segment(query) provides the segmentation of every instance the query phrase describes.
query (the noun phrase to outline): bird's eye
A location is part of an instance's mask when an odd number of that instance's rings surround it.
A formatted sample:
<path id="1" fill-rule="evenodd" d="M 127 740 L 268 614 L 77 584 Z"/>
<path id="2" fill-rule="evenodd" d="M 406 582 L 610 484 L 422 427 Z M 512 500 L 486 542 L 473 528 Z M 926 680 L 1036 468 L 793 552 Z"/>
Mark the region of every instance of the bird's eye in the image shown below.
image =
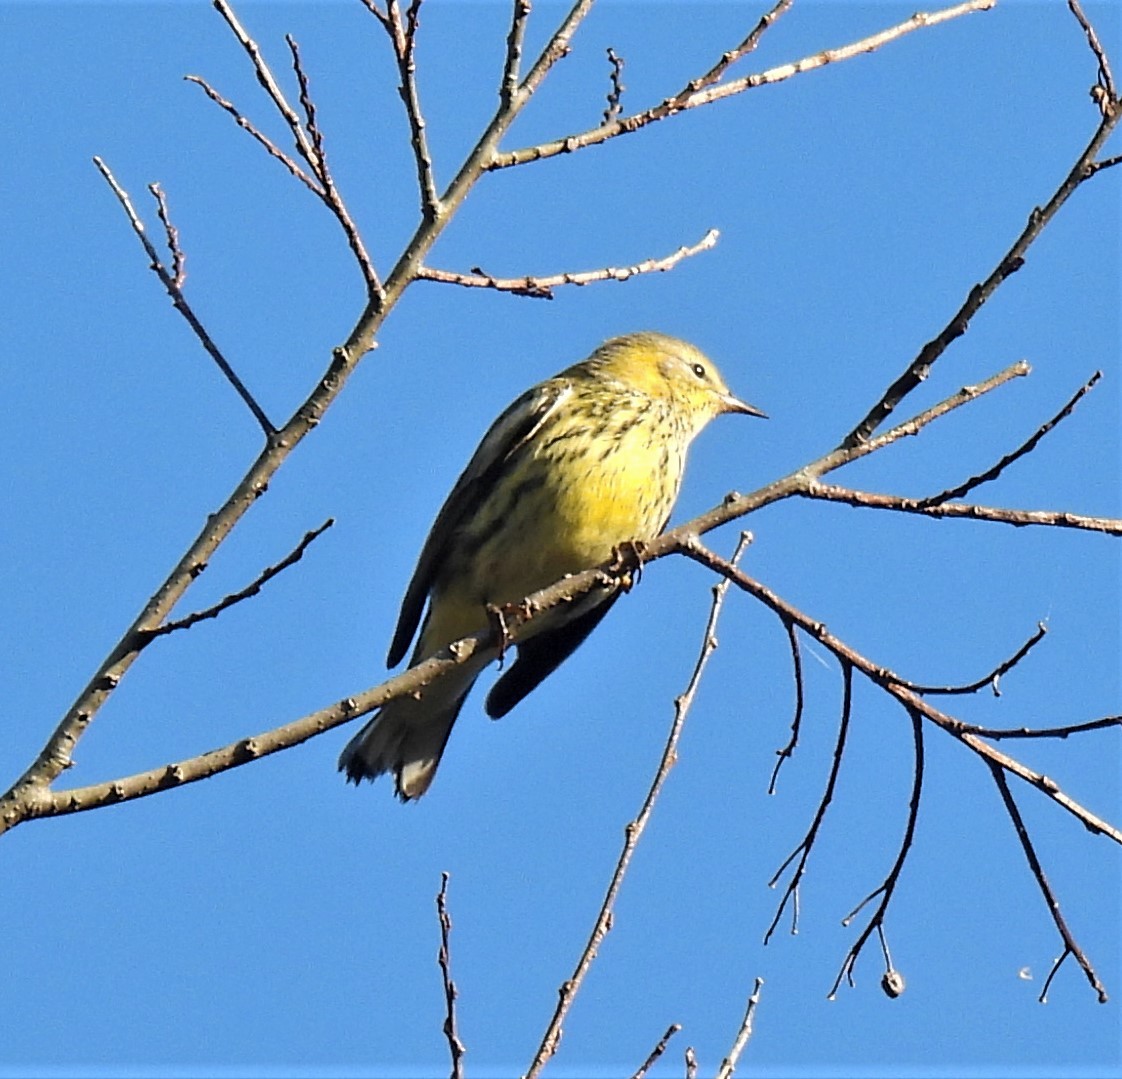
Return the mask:
<path id="1" fill-rule="evenodd" d="M 708 378 L 706 369 L 702 363 L 694 363 L 691 368 L 692 372 L 700 379 L 704 381 Z"/>

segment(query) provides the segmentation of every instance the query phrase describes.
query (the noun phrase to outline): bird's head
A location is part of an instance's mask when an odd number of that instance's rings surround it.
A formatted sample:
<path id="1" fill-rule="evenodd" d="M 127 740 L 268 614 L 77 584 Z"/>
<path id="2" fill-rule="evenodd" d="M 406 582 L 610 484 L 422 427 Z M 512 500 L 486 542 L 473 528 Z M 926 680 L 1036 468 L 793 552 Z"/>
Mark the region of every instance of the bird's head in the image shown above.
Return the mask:
<path id="1" fill-rule="evenodd" d="M 652 331 L 643 331 L 610 339 L 601 345 L 582 365 L 597 377 L 611 380 L 647 394 L 653 399 L 669 401 L 690 421 L 695 432 L 719 414 L 737 413 L 766 418 L 765 413 L 732 394 L 715 364 L 696 347 L 678 338 Z"/>

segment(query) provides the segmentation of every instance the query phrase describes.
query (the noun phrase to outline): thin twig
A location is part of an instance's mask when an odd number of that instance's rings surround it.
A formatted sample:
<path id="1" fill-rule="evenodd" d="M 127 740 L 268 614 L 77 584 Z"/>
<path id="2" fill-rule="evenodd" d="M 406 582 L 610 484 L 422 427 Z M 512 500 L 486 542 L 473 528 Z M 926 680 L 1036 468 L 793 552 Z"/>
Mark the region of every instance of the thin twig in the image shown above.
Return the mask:
<path id="1" fill-rule="evenodd" d="M 399 0 L 388 0 L 389 34 L 393 44 L 400 78 L 399 93 L 405 107 L 408 120 L 420 195 L 420 205 L 423 221 L 434 221 L 441 209 L 441 202 L 436 189 L 433 171 L 433 164 L 426 133 L 426 123 L 420 103 L 416 77 L 415 46 L 419 12 L 422 0 L 411 0 L 403 21 Z"/>
<path id="2" fill-rule="evenodd" d="M 979 486 L 995 479 L 1012 463 L 1031 452 L 1041 440 L 1064 419 L 1071 414 L 1077 404 L 1095 385 L 1102 377 L 1102 371 L 1096 371 L 1091 377 L 1072 397 L 1058 413 L 1040 427 L 1014 451 L 1005 455 L 988 470 L 967 480 L 958 486 L 920 500 L 916 503 L 919 508 L 924 509 L 957 499 Z"/>
<path id="3" fill-rule="evenodd" d="M 449 942 L 452 924 L 447 905 L 447 890 L 450 874 L 442 871 L 440 889 L 436 898 L 441 943 L 438 954 L 438 963 L 441 971 L 446 1010 L 443 1026 L 443 1031 L 448 1042 L 451 1059 L 450 1079 L 463 1079 L 462 1060 L 466 1050 L 458 1035 L 456 1015 L 457 990 L 451 975 L 451 966 Z"/>
<path id="4" fill-rule="evenodd" d="M 1035 526 L 1069 528 L 1122 536 L 1122 519 L 1095 517 L 1051 510 L 1030 510 L 987 506 L 971 503 L 945 503 L 924 508 L 917 499 L 907 496 L 857 490 L 828 484 L 816 483 L 797 493 L 804 498 L 842 503 L 856 507 L 907 513 L 934 518 L 979 520 L 1005 524 L 1017 527 Z"/>
<path id="5" fill-rule="evenodd" d="M 626 88 L 622 82 L 622 72 L 626 62 L 614 52 L 612 48 L 608 46 L 606 53 L 611 68 L 609 89 L 606 101 L 606 107 L 603 114 L 603 123 L 607 124 L 622 112 L 622 94 Z"/>
<path id="6" fill-rule="evenodd" d="M 1094 28 L 1083 12 L 1078 0 L 1068 0 L 1068 7 L 1079 23 L 1087 39 L 1088 44 L 1096 59 L 1098 66 L 1098 83 L 1111 101 L 1117 102 L 1118 97 L 1108 59 Z"/>
<path id="7" fill-rule="evenodd" d="M 928 377 L 934 364 L 953 341 L 965 333 L 973 317 L 1008 277 L 1020 270 L 1030 247 L 1076 189 L 1093 174 L 1092 163 L 1122 117 L 1122 109 L 1115 105 L 1106 110 L 1095 132 L 1067 175 L 1045 205 L 1032 209 L 1025 226 L 1008 250 L 985 280 L 971 288 L 964 302 L 943 329 L 923 347 L 907 369 L 884 392 L 876 404 L 842 441 L 842 447 L 857 445 L 866 440 L 907 395 Z"/>
<path id="8" fill-rule="evenodd" d="M 875 664 L 827 630 L 824 624 L 813 619 L 782 599 L 777 594 L 698 542 L 695 536 L 682 538 L 678 550 L 725 577 L 763 603 L 781 619 L 791 619 L 806 633 L 830 651 L 842 662 L 847 662 L 909 709 L 915 711 L 964 744 L 985 761 L 999 766 L 1021 778 L 1074 816 L 1092 833 L 1101 834 L 1122 846 L 1122 831 L 1084 807 L 1062 791 L 1057 783 L 990 745 L 966 724 L 936 708 L 918 694 L 906 688 L 899 677 L 888 668 Z"/>
<path id="9" fill-rule="evenodd" d="M 827 998 L 833 1000 L 844 976 L 850 986 L 854 985 L 853 971 L 858 957 L 874 929 L 880 937 L 886 966 L 885 975 L 889 980 L 889 986 L 904 983 L 901 975 L 893 968 L 884 935 L 883 922 L 908 854 L 912 845 L 921 800 L 924 768 L 923 716 L 915 709 L 907 708 L 912 723 L 914 756 L 913 784 L 905 830 L 895 861 L 882 884 L 861 902 L 843 921 L 843 926 L 847 926 L 860 910 L 878 894 L 882 897 L 877 909 L 847 954 Z"/>
<path id="10" fill-rule="evenodd" d="M 805 689 L 803 677 L 802 660 L 797 628 L 792 622 L 784 621 L 792 657 L 793 671 L 796 698 L 790 738 L 782 748 L 776 751 L 778 757 L 768 787 L 768 794 L 773 795 L 776 791 L 777 778 L 781 767 L 786 760 L 792 756 L 798 742 L 805 702 Z"/>
<path id="11" fill-rule="evenodd" d="M 763 978 L 757 976 L 751 996 L 749 996 L 745 1013 L 730 1050 L 716 1073 L 716 1079 L 731 1079 L 741 1056 L 751 1037 L 753 1030 L 755 1014 L 759 1004 L 761 987 L 764 983 Z"/>
<path id="12" fill-rule="evenodd" d="M 684 1052 L 685 1075 L 686 1079 L 696 1079 L 698 1071 L 698 1063 L 695 1052 L 692 1046 L 687 1046 Z"/>
<path id="13" fill-rule="evenodd" d="M 1010 790 L 1003 769 L 991 763 L 990 770 L 1047 907 L 1065 947 L 1065 952 L 1056 961 L 1044 985 L 1039 1000 L 1045 1004 L 1049 985 L 1067 953 L 1073 955 L 1083 970 L 1090 984 L 1096 992 L 1100 1003 L 1105 1003 L 1109 1000 L 1106 991 L 1086 956 L 1070 931 L 1063 916 L 1059 902 L 1052 890 L 1035 850 L 1015 800 Z"/>
<path id="14" fill-rule="evenodd" d="M 823 794 L 811 823 L 804 837 L 780 866 L 768 883 L 769 887 L 774 888 L 783 873 L 798 856 L 799 861 L 779 903 L 772 921 L 763 939 L 765 946 L 769 943 L 789 900 L 797 901 L 799 889 L 810 854 L 829 806 L 832 801 L 846 746 L 846 740 L 852 713 L 852 665 L 842 662 L 843 696 L 839 726 L 830 770 Z M 792 919 L 791 935 L 798 933 L 797 907 Z"/>
<path id="15" fill-rule="evenodd" d="M 641 274 L 669 271 L 683 260 L 714 247 L 719 237 L 718 230 L 712 229 L 696 244 L 681 247 L 670 255 L 660 258 L 650 258 L 628 267 L 607 267 L 593 271 L 567 272 L 546 276 L 528 276 L 517 278 L 499 278 L 486 274 L 477 267 L 469 275 L 422 266 L 417 273 L 418 279 L 469 287 L 493 289 L 527 297 L 552 299 L 555 287 L 567 285 L 583 286 L 591 283 L 608 280 L 623 281 Z"/>
<path id="16" fill-rule="evenodd" d="M 642 112 L 618 118 L 587 131 L 535 145 L 495 154 L 488 167 L 494 169 L 508 168 L 580 150 L 635 131 L 674 115 L 740 94 L 747 90 L 778 83 L 807 72 L 869 53 L 916 30 L 932 26 L 961 16 L 993 7 L 997 0 L 969 0 L 953 7 L 930 13 L 917 13 L 904 22 L 840 48 L 824 50 L 814 55 L 736 80 L 691 92 L 687 89 Z"/>
<path id="17" fill-rule="evenodd" d="M 632 1075 L 631 1079 L 643 1079 L 649 1070 L 665 1052 L 672 1037 L 681 1030 L 681 1025 L 676 1023 L 670 1026 L 637 1071 Z"/>
<path id="18" fill-rule="evenodd" d="M 144 225 L 135 211 L 127 193 L 119 184 L 108 167 L 100 157 L 94 156 L 93 161 L 122 206 L 136 235 L 144 248 L 150 262 L 150 268 L 156 273 L 176 308 L 189 324 L 204 348 L 249 409 L 268 438 L 274 435 L 277 430 L 215 344 L 186 300 L 174 272 L 168 270 L 149 239 Z M 172 228 L 165 219 L 165 230 Z M 169 237 L 177 234 L 171 229 Z M 166 205 L 161 216 L 166 215 Z M 181 257 L 179 267 L 183 267 Z"/>
<path id="19" fill-rule="evenodd" d="M 1041 621 L 1036 631 L 1014 654 L 999 664 L 985 676 L 972 682 L 960 685 L 946 685 L 942 686 L 926 685 L 902 679 L 899 684 L 921 695 L 970 695 L 987 686 L 991 687 L 995 696 L 1000 696 L 1000 679 L 1020 662 L 1047 634 L 1047 626 Z"/>
<path id="20" fill-rule="evenodd" d="M 292 135 L 299 154 L 315 172 L 317 168 L 317 157 L 315 149 L 296 112 L 288 102 L 256 43 L 248 34 L 226 0 L 212 0 L 213 5 L 225 21 L 251 62 L 258 81 L 284 120 Z"/>
<path id="21" fill-rule="evenodd" d="M 500 101 L 502 107 L 509 108 L 517 88 L 520 71 L 525 32 L 531 8 L 530 0 L 513 0 L 511 24 L 506 41 L 506 52 L 500 84 Z"/>
<path id="22" fill-rule="evenodd" d="M 561 985 L 557 1005 L 524 1079 L 535 1079 L 555 1052 L 560 1041 L 563 1023 L 604 939 L 611 928 L 616 898 L 638 843 L 653 811 L 654 806 L 677 758 L 677 748 L 684 725 L 704 671 L 717 645 L 715 631 L 727 591 L 727 582 L 723 581 L 714 586 L 712 604 L 697 661 L 686 689 L 674 702 L 674 716 L 663 752 L 648 791 L 637 815 L 626 827 L 623 846 L 589 937 L 570 978 Z M 736 564 L 752 539 L 750 533 L 742 533 L 729 564 Z"/>
<path id="23" fill-rule="evenodd" d="M 184 80 L 199 86 L 209 98 L 232 117 L 238 125 L 255 139 L 266 151 L 269 155 L 281 162 L 290 173 L 319 197 L 323 197 L 322 190 L 313 178 L 303 171 L 292 157 L 277 146 L 249 120 L 243 116 L 236 106 L 217 92 L 204 78 L 196 75 L 185 75 Z"/>
<path id="24" fill-rule="evenodd" d="M 677 97 L 688 98 L 699 91 L 719 81 L 730 67 L 743 57 L 755 51 L 763 35 L 792 5 L 795 0 L 778 0 L 774 7 L 764 14 L 754 28 L 738 46 L 722 55 L 709 71 L 700 77 L 690 81 Z"/>
<path id="25" fill-rule="evenodd" d="M 179 243 L 178 231 L 170 219 L 170 215 L 165 194 L 159 184 L 154 182 L 148 185 L 148 189 L 155 199 L 157 204 L 157 213 L 164 227 L 167 246 L 172 257 L 171 277 L 177 289 L 182 289 L 186 279 L 185 264 L 185 255 Z"/>
<path id="26" fill-rule="evenodd" d="M 1009 729 L 991 728 L 965 724 L 963 729 L 977 736 L 996 740 L 1007 739 L 1054 738 L 1062 740 L 1076 734 L 1122 726 L 1122 716 L 1116 715 L 1080 723 L 1044 728 L 1015 728 Z"/>
<path id="27" fill-rule="evenodd" d="M 298 80 L 300 102 L 305 114 L 305 125 L 310 138 L 314 157 L 312 166 L 322 187 L 317 193 L 341 226 L 348 244 L 362 272 L 369 296 L 374 297 L 381 293 L 382 287 L 359 231 L 336 184 L 327 159 L 323 133 L 317 121 L 316 107 L 310 91 L 310 83 L 302 62 L 297 42 L 290 34 L 285 39 L 290 49 L 294 72 Z"/>
<path id="28" fill-rule="evenodd" d="M 179 619 L 165 623 L 157 628 L 138 634 L 135 646 L 139 649 L 145 647 L 158 637 L 187 629 L 202 621 L 215 618 L 225 610 L 260 593 L 263 586 L 270 580 L 289 567 L 300 561 L 310 544 L 335 523 L 333 518 L 329 518 L 319 527 L 306 533 L 297 546 L 281 561 L 267 568 L 251 583 L 237 592 L 228 595 L 212 606 Z"/>

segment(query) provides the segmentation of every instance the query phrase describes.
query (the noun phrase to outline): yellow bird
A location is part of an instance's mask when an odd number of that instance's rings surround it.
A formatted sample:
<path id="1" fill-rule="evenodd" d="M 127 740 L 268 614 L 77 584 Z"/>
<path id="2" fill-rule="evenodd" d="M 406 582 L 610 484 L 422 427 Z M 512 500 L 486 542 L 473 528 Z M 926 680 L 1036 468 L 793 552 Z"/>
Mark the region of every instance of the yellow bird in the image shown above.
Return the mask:
<path id="1" fill-rule="evenodd" d="M 410 665 L 424 661 L 453 642 L 489 626 L 488 605 L 502 608 L 560 579 L 608 561 L 621 543 L 652 541 L 665 527 L 677 497 L 689 444 L 708 422 L 722 413 L 765 414 L 731 394 L 713 363 L 692 344 L 660 333 L 642 332 L 607 340 L 585 360 L 526 391 L 503 412 L 488 431 L 436 517 L 405 594 L 387 661 L 391 669 L 401 661 L 429 604 Z M 462 704 L 480 673 L 498 654 L 482 650 L 414 696 L 398 698 L 385 705 L 344 747 L 338 766 L 353 783 L 392 771 L 402 801 L 421 797 L 429 788 Z M 519 642 L 517 660 L 496 682 L 485 703 L 492 719 L 505 715 L 575 650 L 609 610 L 619 590 L 597 592 L 529 624 L 529 636 Z"/>

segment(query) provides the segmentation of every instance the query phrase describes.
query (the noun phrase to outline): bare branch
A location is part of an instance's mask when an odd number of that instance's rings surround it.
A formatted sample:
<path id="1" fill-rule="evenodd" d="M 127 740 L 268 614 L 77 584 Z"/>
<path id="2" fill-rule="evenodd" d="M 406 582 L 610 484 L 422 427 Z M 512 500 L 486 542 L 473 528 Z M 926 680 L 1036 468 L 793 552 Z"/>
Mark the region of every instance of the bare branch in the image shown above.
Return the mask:
<path id="1" fill-rule="evenodd" d="M 360 234 L 338 189 L 330 169 L 326 155 L 323 134 L 317 122 L 315 104 L 310 92 L 309 80 L 302 64 L 298 44 L 290 34 L 285 39 L 291 53 L 294 72 L 298 80 L 300 101 L 305 114 L 306 129 L 311 139 L 314 156 L 312 165 L 322 189 L 317 192 L 342 228 L 348 244 L 360 267 L 369 295 L 376 295 L 380 293 L 382 286 Z"/>
<path id="2" fill-rule="evenodd" d="M 556 62 L 568 54 L 573 36 L 593 5 L 594 0 L 574 0 L 571 8 L 518 88 L 516 94 L 505 106 L 510 109 L 517 109 L 535 92 Z M 493 168 L 494 156 L 492 156 L 486 168 Z"/>
<path id="3" fill-rule="evenodd" d="M 281 561 L 267 568 L 252 582 L 244 588 L 227 596 L 213 606 L 138 634 L 139 639 L 135 643 L 138 650 L 146 646 L 158 637 L 189 628 L 202 621 L 215 618 L 225 610 L 234 605 L 259 594 L 266 583 L 287 568 L 300 561 L 310 544 L 335 523 L 332 517 L 319 527 L 306 533 L 297 546 Z"/>
<path id="4" fill-rule="evenodd" d="M 300 155 L 312 169 L 314 173 L 318 173 L 318 155 L 296 112 L 288 102 L 255 41 L 249 36 L 226 0 L 213 0 L 213 5 L 226 22 L 248 57 L 253 67 L 258 81 L 288 126 Z"/>
<path id="5" fill-rule="evenodd" d="M 1068 7 L 1079 23 L 1087 39 L 1088 44 L 1096 59 L 1098 66 L 1098 83 L 1109 100 L 1117 105 L 1118 97 L 1108 59 L 1094 28 L 1085 15 L 1078 0 L 1068 0 Z M 1100 100 L 1100 106 L 1105 116 L 1106 104 Z"/>
<path id="6" fill-rule="evenodd" d="M 921 696 L 906 687 L 903 680 L 889 669 L 874 663 L 829 632 L 824 624 L 814 620 L 785 601 L 764 585 L 730 564 L 700 543 L 695 535 L 685 534 L 676 548 L 692 559 L 711 568 L 759 600 L 782 619 L 788 618 L 837 657 L 840 662 L 847 662 L 909 709 L 916 712 L 967 746 L 987 763 L 994 764 L 1018 776 L 1074 816 L 1092 833 L 1101 834 L 1122 846 L 1122 831 L 1096 815 L 1065 794 L 1055 781 L 1033 770 L 989 744 L 966 724 L 934 707 Z"/>
<path id="7" fill-rule="evenodd" d="M 93 161 L 121 204 L 135 233 L 148 255 L 151 270 L 156 273 L 172 301 L 174 307 L 186 320 L 204 348 L 249 409 L 267 437 L 274 436 L 276 429 L 215 344 L 186 300 L 180 286 L 183 262 L 182 252 L 178 245 L 178 235 L 167 219 L 163 194 L 158 187 L 153 191 L 161 208 L 160 213 L 172 249 L 174 270 L 170 272 L 159 257 L 146 232 L 145 226 L 136 213 L 126 192 L 118 183 L 108 167 L 100 157 L 94 156 Z"/>
<path id="8" fill-rule="evenodd" d="M 416 79 L 415 46 L 419 11 L 422 0 L 412 0 L 403 19 L 399 0 L 388 0 L 389 35 L 393 44 L 400 78 L 399 93 L 406 110 L 418 181 L 422 219 L 427 222 L 434 221 L 441 211 L 441 203 L 435 185 L 432 160 L 427 140 L 425 119 L 421 108 Z"/>
<path id="9" fill-rule="evenodd" d="M 1068 928 L 1059 904 L 1047 879 L 1017 805 L 1008 786 L 1003 770 L 997 765 L 990 763 L 990 770 L 1021 844 L 1027 860 L 1057 929 L 1064 943 L 1065 951 L 1055 963 L 1045 983 L 1039 1001 L 1045 1003 L 1052 978 L 1067 954 L 1074 956 L 1097 994 L 1100 1003 L 1107 1003 L 1108 996 L 1090 963 Z"/>
<path id="10" fill-rule="evenodd" d="M 637 1071 L 632 1075 L 631 1079 L 643 1079 L 649 1070 L 665 1052 L 672 1037 L 681 1030 L 681 1025 L 676 1023 L 669 1026 L 660 1040 Z"/>
<path id="11" fill-rule="evenodd" d="M 774 7 L 764 14 L 750 33 L 737 47 L 723 54 L 714 66 L 702 76 L 691 81 L 676 97 L 687 98 L 701 90 L 719 81 L 730 67 L 743 57 L 755 51 L 763 35 L 793 4 L 794 0 L 778 0 Z"/>
<path id="12" fill-rule="evenodd" d="M 1058 413 L 1040 427 L 1014 451 L 1002 457 L 996 464 L 986 471 L 969 479 L 960 485 L 919 501 L 919 507 L 925 509 L 960 497 L 979 486 L 995 479 L 1012 463 L 1031 452 L 1042 439 L 1064 419 L 1071 414 L 1077 404 L 1096 384 L 1102 377 L 1102 371 L 1096 371 L 1091 377 L 1073 396 Z"/>
<path id="13" fill-rule="evenodd" d="M 421 266 L 417 272 L 418 279 L 478 288 L 487 288 L 535 298 L 553 299 L 553 289 L 565 285 L 583 286 L 591 283 L 608 280 L 625 281 L 637 275 L 670 270 L 683 260 L 714 247 L 719 237 L 718 230 L 712 229 L 695 245 L 681 247 L 670 255 L 658 259 L 650 258 L 628 267 L 607 267 L 598 270 L 578 272 L 567 272 L 546 276 L 528 276 L 517 278 L 496 278 L 475 267 L 469 275 Z"/>
<path id="14" fill-rule="evenodd" d="M 999 664 L 986 675 L 976 681 L 960 685 L 951 685 L 939 686 L 918 684 L 910 681 L 901 680 L 900 684 L 921 695 L 964 695 L 974 693 L 987 686 L 991 687 L 995 696 L 1000 696 L 999 684 L 1001 677 L 1018 664 L 1047 634 L 1047 627 L 1041 621 L 1036 631 L 1013 655 Z"/>
<path id="15" fill-rule="evenodd" d="M 530 0 L 514 0 L 512 7 L 512 18 L 506 44 L 506 53 L 500 87 L 500 100 L 502 108 L 510 108 L 518 85 L 525 32 L 531 8 Z"/>
<path id="16" fill-rule="evenodd" d="M 555 1052 L 560 1040 L 563 1022 L 612 924 L 615 901 L 635 850 L 667 778 L 677 758 L 677 747 L 685 721 L 708 662 L 717 645 L 715 631 L 727 591 L 726 580 L 713 587 L 713 601 L 695 668 L 686 689 L 675 701 L 675 712 L 664 750 L 647 794 L 637 815 L 626 827 L 624 843 L 588 940 L 569 979 L 560 986 L 558 1003 L 524 1079 L 535 1079 Z M 730 563 L 736 564 L 751 540 L 751 533 L 742 533 Z"/>
<path id="17" fill-rule="evenodd" d="M 1122 519 L 1094 517 L 1059 511 L 1043 510 L 1027 510 L 986 506 L 969 503 L 944 503 L 924 508 L 919 500 L 906 496 L 855 490 L 827 484 L 816 483 L 799 493 L 800 497 L 843 503 L 856 507 L 910 513 L 933 518 L 951 518 L 987 521 L 1020 527 L 1033 526 L 1059 527 L 1098 532 L 1110 535 L 1122 535 Z"/>
<path id="18" fill-rule="evenodd" d="M 520 165 L 576 151 L 640 129 L 670 116 L 724 99 L 761 86 L 774 84 L 815 69 L 873 51 L 917 29 L 929 27 L 966 14 L 991 8 L 997 0 L 968 0 L 953 7 L 932 13 L 918 13 L 902 23 L 841 48 L 826 50 L 812 56 L 730 82 L 693 91 L 688 88 L 645 111 L 616 119 L 588 131 L 532 146 L 495 154 L 488 168 L 499 169 Z M 591 0 L 585 0 L 577 8 L 590 6 Z M 722 60 L 712 70 L 722 67 Z"/>
<path id="19" fill-rule="evenodd" d="M 851 446 L 842 445 L 812 463 L 803 470 L 808 476 L 819 477 L 903 438 L 915 436 L 926 426 L 945 415 L 995 390 L 1014 379 L 1027 376 L 1031 370 L 1030 366 L 1023 360 L 1010 365 L 981 383 L 965 386 L 942 401 L 892 428 L 883 434 Z"/>
<path id="20" fill-rule="evenodd" d="M 202 77 L 194 75 L 185 75 L 184 80 L 199 86 L 211 100 L 230 115 L 240 127 L 252 136 L 273 157 L 282 163 L 291 174 L 319 197 L 323 198 L 323 192 L 315 180 L 302 170 L 293 158 L 278 147 L 250 121 L 244 117 L 233 103 L 222 96 Z"/>
<path id="21" fill-rule="evenodd" d="M 755 1014 L 759 1004 L 760 994 L 764 981 L 762 977 L 757 977 L 751 994 L 748 1000 L 745 1014 L 735 1037 L 733 1044 L 716 1073 L 717 1079 L 731 1079 L 734 1073 L 740 1057 L 752 1034 Z"/>
<path id="22" fill-rule="evenodd" d="M 843 440 L 842 446 L 853 446 L 867 440 L 907 394 L 928 377 L 934 364 L 953 341 L 965 333 L 972 318 L 1003 282 L 1022 267 L 1029 248 L 1079 185 L 1094 173 L 1093 162 L 1122 116 L 1122 108 L 1115 107 L 1107 110 L 1093 136 L 1069 172 L 1043 208 L 1037 207 L 1033 209 L 1023 230 L 987 278 L 972 288 L 963 304 L 939 334 L 925 345 L 903 374 L 893 382 L 863 419 Z"/>
<path id="23" fill-rule="evenodd" d="M 360 0 L 363 4 L 379 21 L 385 30 L 392 35 L 392 27 L 388 15 L 377 5 L 376 0 Z"/>
<path id="24" fill-rule="evenodd" d="M 462 1060 L 466 1050 L 458 1035 L 456 1017 L 457 990 L 451 976 L 451 966 L 449 942 L 452 924 L 447 905 L 447 890 L 450 874 L 442 871 L 440 888 L 436 900 L 441 941 L 438 956 L 438 963 L 441 971 L 446 1010 L 443 1029 L 449 1048 L 451 1059 L 450 1079 L 463 1079 Z"/>

